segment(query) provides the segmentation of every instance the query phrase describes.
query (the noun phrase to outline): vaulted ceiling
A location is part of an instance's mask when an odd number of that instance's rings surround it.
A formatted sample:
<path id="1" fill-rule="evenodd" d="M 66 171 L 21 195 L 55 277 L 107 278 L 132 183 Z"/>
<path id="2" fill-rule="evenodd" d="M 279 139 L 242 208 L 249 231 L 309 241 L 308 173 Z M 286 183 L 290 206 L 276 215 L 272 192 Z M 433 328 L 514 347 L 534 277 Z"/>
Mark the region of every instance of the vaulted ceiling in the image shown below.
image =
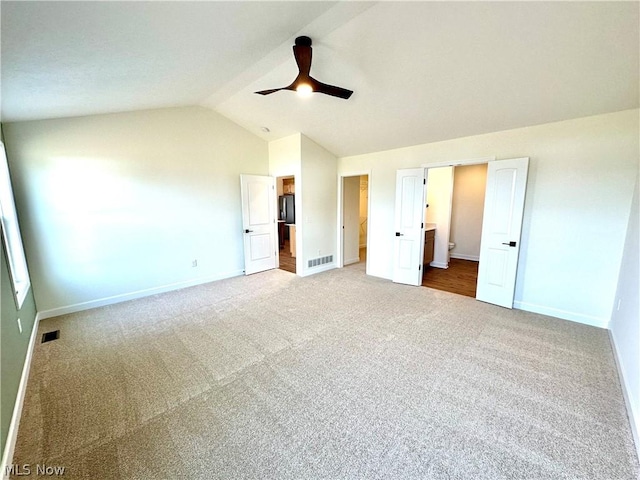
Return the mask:
<path id="1" fill-rule="evenodd" d="M 211 108 L 269 141 L 300 131 L 340 157 L 627 109 L 639 106 L 639 2 L 140 2 L 1 2 L 1 110 L 2 122 L 85 115 L 196 104 Z M 349 101 L 317 94 L 304 99 L 287 90 L 263 97 L 253 91 L 288 85 L 298 72 L 290 47 L 298 34 L 313 38 L 312 75 L 322 81 L 356 91 Z"/>

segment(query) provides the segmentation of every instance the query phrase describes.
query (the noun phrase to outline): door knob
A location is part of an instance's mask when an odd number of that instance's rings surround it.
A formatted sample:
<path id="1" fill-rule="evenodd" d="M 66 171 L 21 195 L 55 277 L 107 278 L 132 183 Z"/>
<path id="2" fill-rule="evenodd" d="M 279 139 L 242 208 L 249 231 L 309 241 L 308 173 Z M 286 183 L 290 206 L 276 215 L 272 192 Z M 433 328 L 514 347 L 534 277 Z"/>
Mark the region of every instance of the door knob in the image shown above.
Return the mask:
<path id="1" fill-rule="evenodd" d="M 245 233 L 252 233 L 253 231 L 254 230 L 245 229 Z"/>
<path id="2" fill-rule="evenodd" d="M 516 246 L 516 242 L 515 241 L 511 241 L 506 243 L 504 241 L 502 244 L 507 246 L 514 247 Z"/>
<path id="3" fill-rule="evenodd" d="M 395 235 L 398 236 L 404 236 L 404 234 L 399 233 L 401 232 L 396 232 Z"/>

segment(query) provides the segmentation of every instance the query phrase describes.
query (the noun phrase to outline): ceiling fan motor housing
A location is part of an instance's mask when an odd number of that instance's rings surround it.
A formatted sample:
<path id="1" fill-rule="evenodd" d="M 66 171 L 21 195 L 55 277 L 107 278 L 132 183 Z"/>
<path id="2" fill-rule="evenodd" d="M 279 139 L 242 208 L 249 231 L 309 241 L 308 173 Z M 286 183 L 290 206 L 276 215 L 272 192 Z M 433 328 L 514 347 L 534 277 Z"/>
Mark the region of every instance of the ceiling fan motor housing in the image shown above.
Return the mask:
<path id="1" fill-rule="evenodd" d="M 312 44 L 312 41 L 310 37 L 306 36 L 300 36 L 295 39 L 295 45 L 298 46 L 309 46 L 309 48 Z"/>

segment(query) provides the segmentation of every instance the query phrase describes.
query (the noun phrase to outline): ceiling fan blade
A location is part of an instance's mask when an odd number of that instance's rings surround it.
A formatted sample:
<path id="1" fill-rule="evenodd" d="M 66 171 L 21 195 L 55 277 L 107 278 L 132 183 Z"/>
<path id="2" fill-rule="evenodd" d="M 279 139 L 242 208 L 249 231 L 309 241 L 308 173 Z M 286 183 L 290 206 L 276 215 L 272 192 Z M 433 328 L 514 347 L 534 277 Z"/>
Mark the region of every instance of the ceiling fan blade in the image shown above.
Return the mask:
<path id="1" fill-rule="evenodd" d="M 283 87 L 283 88 L 270 89 L 261 91 L 254 92 L 254 93 L 262 95 L 268 95 L 276 92 L 282 90 L 283 90 L 287 87 Z"/>
<path id="2" fill-rule="evenodd" d="M 318 81 L 312 78 L 312 83 L 313 91 L 316 92 L 345 99 L 348 99 L 353 93 L 353 91 L 343 88 L 336 86 L 326 84 Z"/>
<path id="3" fill-rule="evenodd" d="M 255 92 L 253 93 L 263 95 L 267 95 L 283 90 L 288 90 L 295 91 L 296 89 L 296 82 L 292 83 L 292 84 L 285 87 L 278 88 L 265 90 Z"/>

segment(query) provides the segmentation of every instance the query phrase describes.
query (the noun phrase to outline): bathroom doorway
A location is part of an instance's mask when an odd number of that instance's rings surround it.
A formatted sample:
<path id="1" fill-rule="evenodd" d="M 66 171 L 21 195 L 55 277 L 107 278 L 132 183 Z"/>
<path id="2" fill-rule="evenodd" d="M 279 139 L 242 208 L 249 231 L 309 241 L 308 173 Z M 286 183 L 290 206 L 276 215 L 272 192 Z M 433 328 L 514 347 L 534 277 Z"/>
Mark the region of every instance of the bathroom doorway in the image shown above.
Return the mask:
<path id="1" fill-rule="evenodd" d="M 422 285 L 427 287 L 468 296 L 475 298 L 477 283 L 487 171 L 487 163 L 469 165 L 440 167 L 428 169 L 427 180 L 426 223 L 424 264 Z"/>

